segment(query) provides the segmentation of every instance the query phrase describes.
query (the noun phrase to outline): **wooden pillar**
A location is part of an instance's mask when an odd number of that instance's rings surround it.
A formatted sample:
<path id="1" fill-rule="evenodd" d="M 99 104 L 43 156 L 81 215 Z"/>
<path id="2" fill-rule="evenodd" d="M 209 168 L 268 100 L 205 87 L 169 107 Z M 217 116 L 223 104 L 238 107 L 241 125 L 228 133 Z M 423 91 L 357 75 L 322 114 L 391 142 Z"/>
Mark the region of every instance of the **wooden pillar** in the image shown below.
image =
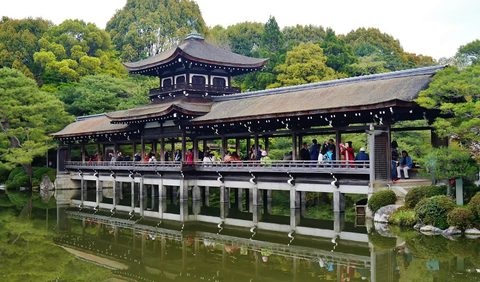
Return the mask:
<path id="1" fill-rule="evenodd" d="M 269 152 L 269 137 L 265 137 L 264 140 L 265 145 L 265 149 L 264 150 L 268 152 Z"/>
<path id="2" fill-rule="evenodd" d="M 140 178 L 139 187 L 139 202 L 140 200 L 139 206 L 140 212 L 140 216 L 144 217 L 144 211 L 146 207 L 145 203 L 146 197 L 144 181 L 144 179 L 143 174 Z"/>
<path id="3" fill-rule="evenodd" d="M 303 147 L 303 137 L 302 135 L 298 135 L 298 145 L 297 143 L 298 148 L 298 152 L 300 152 Z M 299 158 L 300 160 L 300 157 Z"/>
<path id="4" fill-rule="evenodd" d="M 254 137 L 255 153 L 259 152 L 258 151 L 259 145 L 259 138 L 257 133 L 255 133 Z"/>
<path id="5" fill-rule="evenodd" d="M 182 147 L 181 160 L 183 163 L 186 159 L 187 148 L 186 145 L 186 137 L 184 133 L 182 135 L 182 139 L 181 143 Z"/>
<path id="6" fill-rule="evenodd" d="M 193 137 L 193 148 L 194 158 L 194 162 L 197 162 L 199 159 L 199 152 L 198 139 L 195 137 Z"/>
<path id="7" fill-rule="evenodd" d="M 105 160 L 104 154 L 101 149 L 101 147 L 99 143 L 95 144 L 97 145 L 97 157 L 98 161 L 102 161 Z"/>
<path id="8" fill-rule="evenodd" d="M 226 144 L 228 143 L 227 140 L 223 134 L 221 137 L 221 149 L 220 147 L 221 157 L 222 161 L 224 161 L 226 153 L 228 149 Z"/>
<path id="9" fill-rule="evenodd" d="M 237 149 L 235 149 L 238 156 L 240 156 L 240 140 L 241 139 L 237 138 L 235 140 L 235 148 Z M 248 147 L 247 150 L 248 152 Z"/>
<path id="10" fill-rule="evenodd" d="M 66 159 L 67 161 L 71 161 L 71 154 L 72 146 L 70 143 L 68 146 L 68 150 L 66 154 Z"/>
<path id="11" fill-rule="evenodd" d="M 208 145 L 207 144 L 207 140 L 205 139 L 203 139 L 203 149 L 204 155 L 205 157 L 205 153 L 207 149 Z"/>
<path id="12" fill-rule="evenodd" d="M 341 160 L 340 150 L 339 145 L 342 141 L 341 138 L 341 133 L 339 129 L 337 128 L 335 128 L 336 144 L 335 152 L 336 156 L 336 160 Z"/>
<path id="13" fill-rule="evenodd" d="M 135 156 L 137 152 L 136 147 L 137 145 L 135 141 L 133 141 L 132 144 L 133 151 L 133 155 L 132 159 L 134 159 L 134 155 Z"/>
<path id="14" fill-rule="evenodd" d="M 295 130 L 292 130 L 292 160 L 295 161 L 297 160 L 297 134 Z"/>
<path id="15" fill-rule="evenodd" d="M 157 158 L 157 142 L 158 144 L 157 140 L 153 140 L 152 143 L 152 148 L 155 158 Z"/>
<path id="16" fill-rule="evenodd" d="M 246 140 L 246 144 L 247 152 L 245 153 L 249 154 L 251 146 L 251 140 L 249 135 Z M 248 157 L 250 157 L 249 155 Z"/>
<path id="17" fill-rule="evenodd" d="M 85 146 L 83 143 L 81 146 L 81 153 L 82 163 L 85 163 L 86 153 Z"/>
<path id="18" fill-rule="evenodd" d="M 160 141 L 160 159 L 162 163 L 165 162 L 165 142 L 164 138 L 161 138 Z"/>
<path id="19" fill-rule="evenodd" d="M 143 162 L 145 159 L 145 141 L 143 137 L 141 139 L 141 156 Z"/>
<path id="20" fill-rule="evenodd" d="M 392 181 L 391 166 L 392 159 L 391 146 L 392 139 L 391 136 L 391 125 L 389 124 L 387 124 L 387 136 L 388 140 L 386 146 L 386 150 L 387 162 L 388 166 L 387 181 Z"/>

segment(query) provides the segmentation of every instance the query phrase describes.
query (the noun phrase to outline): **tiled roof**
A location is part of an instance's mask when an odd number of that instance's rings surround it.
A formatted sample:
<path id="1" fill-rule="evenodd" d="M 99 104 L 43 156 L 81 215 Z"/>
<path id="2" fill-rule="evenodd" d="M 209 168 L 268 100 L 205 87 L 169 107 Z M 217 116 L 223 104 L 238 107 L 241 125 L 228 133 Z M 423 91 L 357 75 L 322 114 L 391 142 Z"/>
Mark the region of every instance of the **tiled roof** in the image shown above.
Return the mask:
<path id="1" fill-rule="evenodd" d="M 84 118 L 79 118 L 74 122 L 70 124 L 60 131 L 52 134 L 51 135 L 55 137 L 69 137 L 86 135 L 100 132 L 105 133 L 125 132 L 128 131 L 128 125 L 120 124 L 112 124 L 110 119 L 103 114 L 101 115 L 97 115 Z"/>
<path id="2" fill-rule="evenodd" d="M 124 63 L 125 67 L 131 72 L 158 66 L 164 64 L 168 63 L 175 59 L 177 55 L 181 55 L 193 61 L 229 67 L 253 68 L 262 67 L 267 63 L 268 59 L 254 58 L 241 55 L 228 51 L 205 42 L 203 38 L 187 38 L 181 42 L 178 46 L 174 47 L 152 57 L 136 62 Z"/>
<path id="3" fill-rule="evenodd" d="M 182 98 L 181 99 L 169 100 L 146 105 L 127 110 L 109 113 L 106 114 L 108 118 L 115 122 L 135 120 L 140 120 L 154 118 L 168 114 L 174 110 L 189 115 L 198 115 L 208 113 L 212 105 L 211 100 L 195 98 L 190 99 Z"/>
<path id="4" fill-rule="evenodd" d="M 205 122 L 217 122 L 235 119 L 248 119 L 271 115 L 286 114 L 284 115 L 306 112 L 338 109 L 340 111 L 397 100 L 411 102 L 418 97 L 419 92 L 427 88 L 433 75 L 439 70 L 443 69 L 445 65 L 425 68 L 417 69 L 336 80 L 253 92 L 236 94 L 214 98 L 215 103 L 208 114 L 194 119 L 193 123 L 199 124 Z"/>

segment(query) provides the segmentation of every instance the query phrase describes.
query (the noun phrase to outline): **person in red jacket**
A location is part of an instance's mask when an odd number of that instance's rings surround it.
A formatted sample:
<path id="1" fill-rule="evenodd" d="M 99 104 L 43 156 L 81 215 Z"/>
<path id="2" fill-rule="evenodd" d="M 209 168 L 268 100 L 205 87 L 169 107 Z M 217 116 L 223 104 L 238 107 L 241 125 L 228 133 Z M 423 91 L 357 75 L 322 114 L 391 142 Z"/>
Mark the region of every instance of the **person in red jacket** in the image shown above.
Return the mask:
<path id="1" fill-rule="evenodd" d="M 340 154 L 345 157 L 342 158 L 346 161 L 344 162 L 347 163 L 353 164 L 354 162 L 354 153 L 353 146 L 351 141 L 349 141 L 345 143 L 345 145 L 340 144 L 340 148 L 341 150 Z"/>
<path id="2" fill-rule="evenodd" d="M 188 149 L 188 153 L 186 155 L 186 160 L 188 165 L 193 165 L 194 161 L 194 155 L 192 149 Z"/>

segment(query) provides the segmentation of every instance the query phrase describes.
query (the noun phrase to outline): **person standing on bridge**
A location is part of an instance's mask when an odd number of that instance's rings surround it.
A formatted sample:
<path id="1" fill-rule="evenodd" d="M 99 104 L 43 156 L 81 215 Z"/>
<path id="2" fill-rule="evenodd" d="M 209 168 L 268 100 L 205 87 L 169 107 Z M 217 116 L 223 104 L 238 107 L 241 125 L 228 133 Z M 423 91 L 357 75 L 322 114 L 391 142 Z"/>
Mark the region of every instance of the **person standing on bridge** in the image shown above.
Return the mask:
<path id="1" fill-rule="evenodd" d="M 308 146 L 307 142 L 304 142 L 303 145 L 303 147 L 300 152 L 300 158 L 302 161 L 306 161 L 310 160 L 310 155 Z"/>
<path id="2" fill-rule="evenodd" d="M 309 154 L 310 154 L 310 159 L 314 161 L 316 161 L 318 160 L 318 156 L 320 152 L 320 145 L 318 144 L 316 139 L 313 139 L 312 142 L 312 146 L 311 146 Z"/>

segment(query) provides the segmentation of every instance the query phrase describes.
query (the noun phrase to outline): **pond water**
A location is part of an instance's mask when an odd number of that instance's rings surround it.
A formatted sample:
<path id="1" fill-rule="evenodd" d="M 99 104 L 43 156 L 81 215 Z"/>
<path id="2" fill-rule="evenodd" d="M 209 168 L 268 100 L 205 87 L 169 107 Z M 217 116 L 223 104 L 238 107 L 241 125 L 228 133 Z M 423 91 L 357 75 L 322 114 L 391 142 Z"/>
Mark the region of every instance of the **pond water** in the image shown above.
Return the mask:
<path id="1" fill-rule="evenodd" d="M 419 234 L 412 230 L 401 230 L 393 228 L 388 232 L 378 226 L 379 231 L 375 231 L 374 225 L 361 226 L 349 227 L 349 232 L 358 232 L 357 238 L 345 239 L 342 235 L 333 237 L 311 236 L 271 232 L 205 224 L 185 224 L 178 222 L 162 222 L 119 214 L 112 215 L 84 208 L 57 206 L 52 196 L 27 193 L 0 191 L 0 281 L 213 281 L 439 281 L 480 281 L 480 239 L 468 238 L 447 239 L 441 236 L 430 237 Z"/>

